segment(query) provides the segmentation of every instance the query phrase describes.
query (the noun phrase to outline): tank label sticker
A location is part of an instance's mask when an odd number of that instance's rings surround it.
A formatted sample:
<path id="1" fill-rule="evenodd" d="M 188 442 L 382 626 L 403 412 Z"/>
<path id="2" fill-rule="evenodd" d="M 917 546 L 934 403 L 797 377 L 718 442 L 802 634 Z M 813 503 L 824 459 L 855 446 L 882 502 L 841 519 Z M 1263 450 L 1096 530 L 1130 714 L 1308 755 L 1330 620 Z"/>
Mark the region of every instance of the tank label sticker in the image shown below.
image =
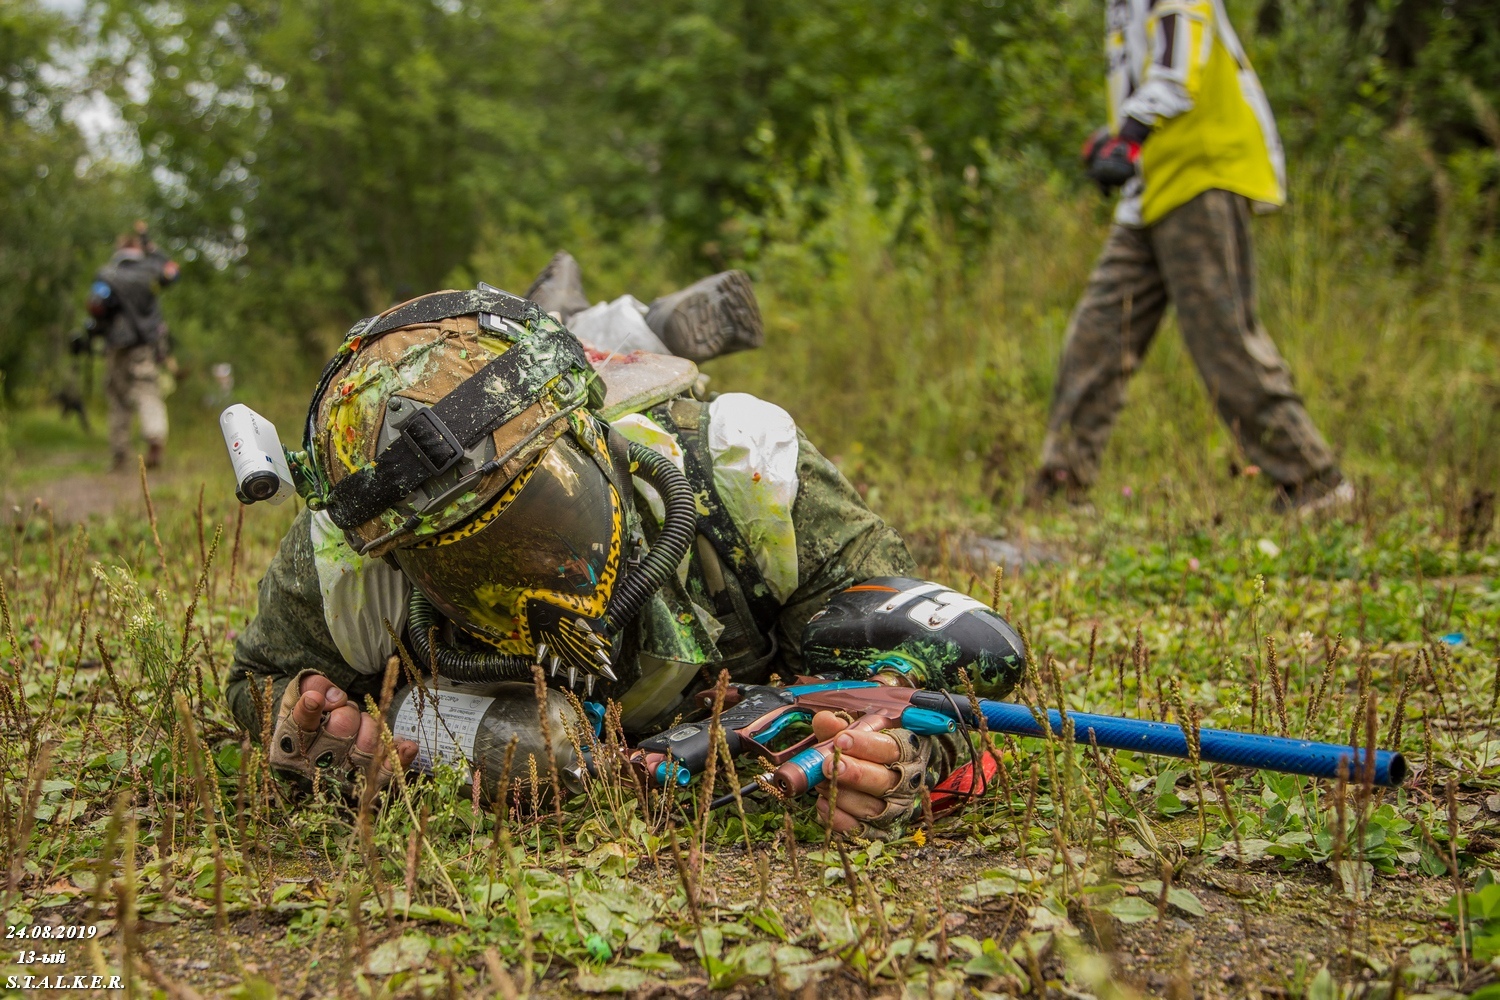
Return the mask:
<path id="1" fill-rule="evenodd" d="M 413 767 L 429 774 L 439 762 L 459 768 L 475 760 L 475 745 L 481 722 L 496 698 L 445 690 L 429 691 L 424 694 L 414 691 L 404 701 L 392 722 L 392 733 L 395 739 L 413 740 L 419 746 Z"/>

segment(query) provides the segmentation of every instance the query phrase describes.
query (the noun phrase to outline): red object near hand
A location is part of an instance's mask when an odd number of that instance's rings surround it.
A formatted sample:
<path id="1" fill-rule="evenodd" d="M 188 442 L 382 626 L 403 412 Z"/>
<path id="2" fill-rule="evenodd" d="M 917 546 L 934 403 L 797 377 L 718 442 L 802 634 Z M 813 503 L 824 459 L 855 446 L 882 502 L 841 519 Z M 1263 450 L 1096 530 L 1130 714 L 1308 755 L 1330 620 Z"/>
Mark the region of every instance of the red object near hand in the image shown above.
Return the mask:
<path id="1" fill-rule="evenodd" d="M 1084 144 L 1081 151 L 1088 174 L 1106 193 L 1125 184 L 1138 173 L 1138 163 L 1141 152 L 1141 139 L 1133 133 L 1146 131 L 1145 127 L 1127 118 L 1120 134 L 1112 134 L 1107 127 L 1102 127 L 1094 132 Z"/>

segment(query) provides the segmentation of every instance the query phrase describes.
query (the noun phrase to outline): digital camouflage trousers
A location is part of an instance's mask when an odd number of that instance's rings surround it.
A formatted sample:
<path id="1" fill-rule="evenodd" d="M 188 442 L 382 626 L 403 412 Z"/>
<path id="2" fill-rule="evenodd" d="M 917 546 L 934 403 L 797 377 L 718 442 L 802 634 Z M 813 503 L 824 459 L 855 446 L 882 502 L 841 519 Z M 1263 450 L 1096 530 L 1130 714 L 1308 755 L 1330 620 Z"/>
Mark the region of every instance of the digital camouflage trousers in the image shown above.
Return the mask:
<path id="1" fill-rule="evenodd" d="M 1175 306 L 1184 341 L 1219 413 L 1237 439 L 1248 462 L 1258 466 L 1275 483 L 1290 487 L 1338 478 L 1335 456 L 1309 417 L 1286 363 L 1257 317 L 1254 260 L 1246 198 L 1220 190 L 1204 192 L 1148 228 L 1113 227 L 1069 326 L 1058 372 L 1041 460 L 1043 475 L 1084 488 L 1093 483 L 1109 434 L 1125 399 L 1125 386 L 1153 339 L 1169 302 Z"/>
<path id="2" fill-rule="evenodd" d="M 168 432 L 168 417 L 159 382 L 160 372 L 154 345 L 140 345 L 132 347 L 111 350 L 106 354 L 105 373 L 105 392 L 108 404 L 109 441 L 113 453 L 122 459 L 130 450 L 132 417 L 138 417 L 142 437 L 150 444 L 160 445 L 165 442 Z"/>

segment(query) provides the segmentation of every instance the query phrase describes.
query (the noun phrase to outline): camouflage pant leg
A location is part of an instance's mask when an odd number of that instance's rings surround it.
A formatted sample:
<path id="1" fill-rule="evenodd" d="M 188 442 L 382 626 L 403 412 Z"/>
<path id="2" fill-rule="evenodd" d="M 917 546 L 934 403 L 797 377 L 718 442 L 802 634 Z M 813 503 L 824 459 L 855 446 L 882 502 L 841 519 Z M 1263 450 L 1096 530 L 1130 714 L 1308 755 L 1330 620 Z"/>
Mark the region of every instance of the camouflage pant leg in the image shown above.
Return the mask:
<path id="1" fill-rule="evenodd" d="M 168 432 L 167 413 L 160 391 L 158 367 L 154 347 L 147 345 L 109 351 L 106 359 L 105 390 L 109 412 L 108 420 L 110 445 L 114 454 L 121 456 L 128 454 L 130 447 L 130 427 L 132 416 L 139 416 L 142 436 L 149 442 L 161 443 L 165 441 Z"/>
<path id="2" fill-rule="evenodd" d="M 1069 325 L 1056 380 L 1041 461 L 1043 473 L 1066 472 L 1081 487 L 1092 483 L 1115 419 L 1124 402 L 1126 381 L 1137 367 L 1157 329 L 1167 304 L 1166 290 L 1147 231 L 1114 226 Z"/>
<path id="3" fill-rule="evenodd" d="M 1246 198 L 1214 189 L 1177 208 L 1147 231 L 1176 311 L 1185 342 L 1222 418 L 1235 434 L 1247 458 L 1278 484 L 1293 485 L 1328 477 L 1335 467 L 1334 455 L 1308 415 L 1283 358 L 1257 317 L 1255 297 L 1255 268 Z"/>

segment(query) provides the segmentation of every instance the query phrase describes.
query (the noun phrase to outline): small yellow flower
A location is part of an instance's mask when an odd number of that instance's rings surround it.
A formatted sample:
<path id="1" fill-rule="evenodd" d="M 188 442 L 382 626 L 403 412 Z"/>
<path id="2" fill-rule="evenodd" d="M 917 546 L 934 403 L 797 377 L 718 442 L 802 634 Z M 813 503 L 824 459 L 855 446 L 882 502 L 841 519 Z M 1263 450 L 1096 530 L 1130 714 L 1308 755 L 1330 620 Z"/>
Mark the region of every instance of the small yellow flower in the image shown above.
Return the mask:
<path id="1" fill-rule="evenodd" d="M 927 838 L 924 829 L 919 828 L 913 832 L 912 837 L 913 842 L 919 847 L 925 846 Z"/>

